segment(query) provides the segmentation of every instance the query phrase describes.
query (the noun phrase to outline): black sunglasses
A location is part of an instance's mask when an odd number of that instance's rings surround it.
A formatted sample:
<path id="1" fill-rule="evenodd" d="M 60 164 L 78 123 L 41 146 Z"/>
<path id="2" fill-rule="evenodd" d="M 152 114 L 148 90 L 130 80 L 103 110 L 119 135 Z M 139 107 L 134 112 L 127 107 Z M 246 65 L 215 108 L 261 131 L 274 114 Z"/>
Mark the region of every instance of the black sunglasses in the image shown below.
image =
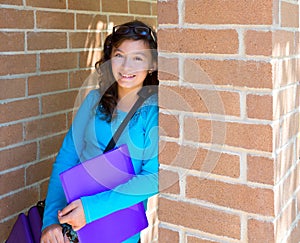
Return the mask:
<path id="1" fill-rule="evenodd" d="M 125 35 L 129 33 L 132 31 L 136 34 L 142 36 L 150 36 L 153 40 L 155 43 L 156 39 L 152 31 L 149 27 L 143 26 L 139 26 L 133 27 L 135 26 L 118 25 L 113 27 L 113 35 Z"/>

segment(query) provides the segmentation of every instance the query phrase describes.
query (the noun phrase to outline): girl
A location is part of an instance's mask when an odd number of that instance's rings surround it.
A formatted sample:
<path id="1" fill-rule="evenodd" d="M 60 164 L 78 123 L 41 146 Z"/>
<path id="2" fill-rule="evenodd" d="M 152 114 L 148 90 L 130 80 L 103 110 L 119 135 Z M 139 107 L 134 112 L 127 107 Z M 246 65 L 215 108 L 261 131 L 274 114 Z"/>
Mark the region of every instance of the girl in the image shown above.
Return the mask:
<path id="1" fill-rule="evenodd" d="M 158 193 L 158 110 L 156 93 L 147 99 L 134 115 L 118 140 L 117 146 L 126 143 L 129 149 L 136 175 L 128 182 L 119 186 L 113 190 L 78 199 L 67 205 L 63 190 L 59 178 L 59 174 L 79 163 L 101 154 L 126 115 L 138 98 L 138 93 L 143 86 L 158 85 L 158 81 L 156 68 L 157 62 L 157 45 L 155 32 L 141 21 L 134 21 L 113 27 L 113 31 L 105 40 L 102 57 L 100 61 L 96 63 L 96 68 L 100 75 L 100 88 L 89 93 L 80 107 L 66 136 L 53 166 L 53 170 L 50 178 L 43 221 L 41 243 L 68 242 L 67 236 L 63 236 L 61 224 L 68 223 L 76 232 L 88 223 L 121 209 L 129 207 L 142 201 L 146 204 L 148 198 Z M 140 237 L 138 233 L 124 242 L 138 242 Z M 75 181 L 81 178 L 74 178 Z"/>

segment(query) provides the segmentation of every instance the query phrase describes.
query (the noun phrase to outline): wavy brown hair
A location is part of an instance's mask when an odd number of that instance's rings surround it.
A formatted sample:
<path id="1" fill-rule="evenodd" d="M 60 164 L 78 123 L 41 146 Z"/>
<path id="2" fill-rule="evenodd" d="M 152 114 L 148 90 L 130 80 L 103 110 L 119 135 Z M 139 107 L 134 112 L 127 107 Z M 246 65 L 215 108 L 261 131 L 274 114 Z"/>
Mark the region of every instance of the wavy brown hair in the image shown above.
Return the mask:
<path id="1" fill-rule="evenodd" d="M 157 49 L 156 34 L 151 28 L 141 21 L 135 20 L 124 24 L 121 26 L 127 26 L 132 28 L 139 27 L 145 27 L 149 28 L 153 35 L 142 35 L 138 34 L 133 31 L 128 31 L 128 33 L 122 34 L 111 34 L 106 37 L 101 58 L 95 65 L 96 69 L 100 75 L 99 80 L 100 91 L 102 95 L 98 107 L 99 111 L 104 115 L 100 117 L 110 123 L 114 116 L 114 111 L 117 105 L 118 95 L 118 85 L 112 73 L 111 62 L 109 61 L 111 58 L 113 48 L 117 48 L 121 45 L 123 41 L 128 40 L 143 40 L 147 44 L 152 53 L 153 63 L 157 63 Z M 152 72 L 148 73 L 143 83 L 143 86 L 152 85 L 159 85 L 157 69 Z"/>

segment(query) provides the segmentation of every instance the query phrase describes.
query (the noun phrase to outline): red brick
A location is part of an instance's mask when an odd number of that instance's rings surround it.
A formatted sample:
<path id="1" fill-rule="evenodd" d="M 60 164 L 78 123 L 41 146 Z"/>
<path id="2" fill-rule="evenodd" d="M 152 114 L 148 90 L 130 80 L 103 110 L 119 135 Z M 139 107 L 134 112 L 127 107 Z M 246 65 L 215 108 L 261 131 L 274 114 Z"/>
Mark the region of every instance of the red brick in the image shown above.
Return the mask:
<path id="1" fill-rule="evenodd" d="M 53 135 L 54 133 L 58 133 L 66 130 L 66 116 L 63 114 L 60 115 L 58 115 L 50 117 L 38 119 L 31 121 L 25 123 L 25 136 L 26 140 L 30 140 L 36 138 L 51 135 Z"/>
<path id="2" fill-rule="evenodd" d="M 18 32 L 0 32 L 0 43 L 5 43 L 5 46 L 4 44 L 0 45 L 0 51 L 6 52 L 9 51 L 24 51 L 25 47 L 24 46 L 25 39 L 24 37 L 24 33 Z"/>
<path id="3" fill-rule="evenodd" d="M 98 84 L 98 75 L 96 74 L 92 74 L 90 70 L 76 70 L 71 72 L 70 73 L 70 88 L 79 88 L 82 86 L 90 84 Z"/>
<path id="4" fill-rule="evenodd" d="M 6 174 L 1 174 L 0 177 L 0 195 L 3 195 L 10 192 L 21 188 L 25 186 L 25 172 L 24 168 L 19 169 L 14 171 L 4 173 Z"/>
<path id="5" fill-rule="evenodd" d="M 0 58 L 0 75 L 9 75 L 27 73 L 32 73 L 36 71 L 36 55 L 28 54 L 24 55 L 20 54 L 15 54 L 17 55 L 1 55 Z"/>
<path id="6" fill-rule="evenodd" d="M 106 25 L 107 19 L 106 15 L 96 14 L 98 15 L 76 13 L 76 29 L 79 30 L 105 30 L 107 27 L 107 23 Z"/>
<path id="7" fill-rule="evenodd" d="M 23 97 L 25 96 L 26 86 L 26 80 L 23 78 L 19 78 L 17 79 L 1 79 L 0 82 L 0 90 L 5 90 L 5 92 L 0 92 L 0 99 L 2 100 L 6 99 Z"/>
<path id="8" fill-rule="evenodd" d="M 36 187 L 32 187 L 25 189 L 18 192 L 2 198 L 0 200 L 0 209 L 1 207 L 0 216 L 0 220 L 17 213 L 35 204 L 38 200 L 38 188 Z"/>
<path id="9" fill-rule="evenodd" d="M 249 181 L 274 185 L 274 173 L 275 169 L 274 160 L 269 158 L 263 157 L 247 155 L 247 180 Z"/>
<path id="10" fill-rule="evenodd" d="M 43 138 L 40 142 L 40 158 L 44 158 L 55 155 L 59 150 L 62 144 L 63 139 L 65 135 L 63 134 L 64 135 L 59 135 L 44 139 Z"/>
<path id="11" fill-rule="evenodd" d="M 163 228 L 159 228 L 159 241 L 162 242 L 179 242 L 179 233 L 175 231 Z"/>
<path id="12" fill-rule="evenodd" d="M 26 185 L 30 185 L 40 181 L 48 177 L 50 177 L 52 169 L 53 161 L 54 163 L 53 159 L 47 159 L 49 160 L 42 161 L 31 165 L 26 168 Z"/>
<path id="13" fill-rule="evenodd" d="M 273 49 L 272 40 L 272 32 L 270 32 L 250 30 L 246 31 L 244 39 L 245 43 L 245 54 L 250 55 L 256 55 L 271 56 L 272 54 L 272 47 Z"/>
<path id="14" fill-rule="evenodd" d="M 70 33 L 70 48 L 97 48 L 101 47 L 101 34 L 99 33 L 89 32 L 91 33 L 81 32 L 73 32 L 75 33 Z"/>
<path id="15" fill-rule="evenodd" d="M 4 126 L 0 127 L 0 135 L 1 133 L 0 142 L 0 147 L 4 147 L 15 143 L 21 142 L 23 139 L 23 129 L 22 124 L 13 124 L 15 125 Z"/>
<path id="16" fill-rule="evenodd" d="M 236 147 L 248 149 L 254 149 L 268 152 L 272 151 L 272 127 L 269 125 L 249 124 L 235 123 L 226 123 L 214 121 L 204 120 L 199 120 L 191 118 L 186 118 L 184 124 L 184 138 L 188 140 L 198 141 L 200 142 L 218 144 L 225 144 Z M 199 132 L 201 128 L 201 134 Z"/>
<path id="17" fill-rule="evenodd" d="M 66 92 L 48 95 L 42 96 L 42 114 L 45 114 L 59 111 L 66 110 L 70 109 L 74 107 L 75 99 L 78 93 L 77 91 L 72 91 L 70 92 Z"/>
<path id="18" fill-rule="evenodd" d="M 250 118 L 259 119 L 272 120 L 273 118 L 273 96 L 269 95 L 262 95 L 248 94 L 246 103 L 247 109 L 247 116 Z"/>
<path id="19" fill-rule="evenodd" d="M 23 5 L 23 1 L 21 0 L 0 0 L 0 4 L 4 4 L 17 5 Z M 0 242 L 2 242 L 1 239 Z"/>
<path id="20" fill-rule="evenodd" d="M 196 229 L 202 231 L 212 234 L 238 239 L 240 238 L 240 217 L 216 210 L 186 202 L 174 201 L 163 198 L 159 198 L 159 206 L 158 204 L 159 212 L 159 218 L 161 222 L 167 222 L 171 224 L 184 226 L 192 229 Z"/>
<path id="21" fill-rule="evenodd" d="M 160 113 L 159 116 L 160 135 L 172 137 L 179 137 L 179 117 L 177 116 L 165 114 Z"/>
<path id="22" fill-rule="evenodd" d="M 74 10 L 79 10 L 96 11 L 100 11 L 100 3 L 99 1 L 89 0 L 82 1 L 80 0 L 69 0 L 68 3 L 68 8 Z"/>
<path id="23" fill-rule="evenodd" d="M 0 167 L 0 171 L 6 170 L 15 167 L 26 164 L 27 163 L 33 161 L 37 159 L 37 144 L 35 143 L 31 143 L 27 144 L 24 144 L 13 148 L 0 151 L 0 161 L 1 159 Z"/>
<path id="24" fill-rule="evenodd" d="M 55 12 L 37 11 L 36 16 L 36 22 L 37 28 L 42 29 L 74 29 L 74 15 L 73 13 Z"/>
<path id="25" fill-rule="evenodd" d="M 273 190 L 260 188 L 253 188 L 246 185 L 232 184 L 227 183 L 213 180 L 203 179 L 197 177 L 191 176 L 187 176 L 186 193 L 186 198 L 194 198 L 215 204 L 222 206 L 244 211 L 246 212 L 259 214 L 269 216 L 274 216 L 274 194 Z"/>
<path id="26" fill-rule="evenodd" d="M 216 0 L 212 1 L 208 0 L 185 0 L 185 9 L 184 14 L 185 18 L 184 21 L 188 23 L 211 24 L 230 24 L 253 25 L 271 25 L 273 16 L 272 7 L 273 1 L 271 0 L 262 1 L 258 0 L 246 1 L 248 0 Z"/>
<path id="27" fill-rule="evenodd" d="M 79 55 L 79 67 L 82 68 L 87 68 L 91 67 L 93 68 L 95 67 L 95 63 L 100 60 L 101 55 L 101 51 L 96 51 L 96 50 L 94 51 L 88 51 L 80 52 Z"/>
<path id="28" fill-rule="evenodd" d="M 10 9 L 0 8 L 0 28 L 7 29 L 5 28 L 18 29 L 33 29 L 34 27 L 34 16 L 33 11 L 25 10 L 20 10 Z"/>
<path id="29" fill-rule="evenodd" d="M 66 2 L 64 1 L 58 0 L 60 1 L 46 0 L 41 1 L 37 0 L 26 0 L 26 5 L 28 6 L 42 8 L 47 8 L 62 9 L 66 9 Z"/>
<path id="30" fill-rule="evenodd" d="M 283 27 L 287 27 L 298 28 L 299 26 L 299 4 L 297 3 L 293 4 L 295 3 L 282 2 L 281 5 L 281 26 Z"/>
<path id="31" fill-rule="evenodd" d="M 0 105 L 0 121 L 1 123 L 5 123 L 10 121 L 14 121 L 26 118 L 33 117 L 39 115 L 39 100 L 36 98 L 31 98 L 33 99 L 28 99 L 11 102 L 3 104 Z"/>
<path id="32" fill-rule="evenodd" d="M 274 233 L 274 226 L 271 222 L 267 222 L 261 221 L 254 219 L 249 219 L 248 222 L 248 230 L 247 228 L 248 234 L 248 242 L 251 243 L 258 243 L 275 242 Z"/>
<path id="33" fill-rule="evenodd" d="M 0 242 L 5 242 L 11 231 L 13 225 L 16 221 L 16 217 L 18 217 L 16 216 L 12 218 L 10 218 L 10 219 L 6 221 L 2 221 L 0 224 L 0 233 L 1 231 L 0 238 Z"/>
<path id="34" fill-rule="evenodd" d="M 149 2 L 134 1 L 130 1 L 129 4 L 129 12 L 130 14 L 145 15 L 150 15 L 151 13 L 151 3 Z"/>
<path id="35" fill-rule="evenodd" d="M 102 0 L 102 12 L 106 12 L 121 13 L 127 13 L 128 9 L 128 1 L 126 0 L 114 0 L 114 4 L 111 4 L 111 0 Z"/>
<path id="36" fill-rule="evenodd" d="M 157 5 L 158 15 L 158 23 L 161 24 L 177 24 L 178 22 L 178 1 L 172 0 L 168 0 L 170 1 L 165 1 L 159 2 L 158 7 Z"/>
<path id="37" fill-rule="evenodd" d="M 58 70 L 73 69 L 77 68 L 77 53 L 67 52 L 61 52 L 59 53 L 42 53 L 40 56 L 40 67 L 41 71 L 49 71 Z"/>
<path id="38" fill-rule="evenodd" d="M 28 77 L 28 94 L 30 95 L 34 95 L 44 93 L 57 91 L 64 90 L 68 88 L 68 73 L 55 73 L 53 74 L 48 74 Z"/>
<path id="39" fill-rule="evenodd" d="M 58 49 L 63 49 L 67 48 L 67 38 L 66 33 L 52 32 L 29 32 L 27 35 L 27 42 L 28 50 L 39 50 Z"/>
<path id="40" fill-rule="evenodd" d="M 180 190 L 179 181 L 180 179 L 178 173 L 164 170 L 160 170 L 159 175 L 159 191 L 163 193 L 180 194 Z"/>
<path id="41" fill-rule="evenodd" d="M 157 8 L 158 8 L 157 4 L 158 6 L 157 1 L 153 1 L 152 3 L 151 1 L 151 8 L 152 12 L 151 10 L 153 16 L 156 16 L 158 19 L 158 11 Z"/>
<path id="42" fill-rule="evenodd" d="M 158 31 L 159 51 L 165 51 L 181 53 L 194 53 L 192 54 L 201 53 L 224 54 L 237 54 L 239 44 L 237 31 L 233 30 L 217 30 L 195 29 L 162 29 Z M 161 40 L 169 40 L 167 41 L 159 41 Z"/>
<path id="43" fill-rule="evenodd" d="M 208 240 L 204 238 L 202 239 L 191 236 L 188 235 L 187 238 L 187 243 L 217 243 L 217 241 L 212 240 Z"/>
<path id="44" fill-rule="evenodd" d="M 222 61 L 212 60 L 201 60 L 199 61 L 192 61 L 196 64 L 199 65 L 203 72 L 209 79 L 209 83 L 216 85 L 225 85 L 242 87 L 255 88 L 273 88 L 273 81 L 272 77 L 273 73 L 271 63 L 252 61 L 246 61 L 226 60 Z"/>

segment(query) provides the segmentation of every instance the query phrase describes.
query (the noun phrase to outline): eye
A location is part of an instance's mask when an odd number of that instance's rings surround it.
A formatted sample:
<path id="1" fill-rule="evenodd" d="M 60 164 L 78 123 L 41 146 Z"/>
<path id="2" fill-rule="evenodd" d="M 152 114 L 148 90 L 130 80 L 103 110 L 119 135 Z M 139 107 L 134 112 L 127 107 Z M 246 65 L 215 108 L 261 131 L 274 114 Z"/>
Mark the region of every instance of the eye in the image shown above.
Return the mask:
<path id="1" fill-rule="evenodd" d="M 133 59 L 136 61 L 144 61 L 144 58 L 140 56 L 135 56 Z"/>
<path id="2" fill-rule="evenodd" d="M 120 58 L 124 57 L 123 56 L 121 53 L 117 52 L 114 54 L 114 57 Z"/>

